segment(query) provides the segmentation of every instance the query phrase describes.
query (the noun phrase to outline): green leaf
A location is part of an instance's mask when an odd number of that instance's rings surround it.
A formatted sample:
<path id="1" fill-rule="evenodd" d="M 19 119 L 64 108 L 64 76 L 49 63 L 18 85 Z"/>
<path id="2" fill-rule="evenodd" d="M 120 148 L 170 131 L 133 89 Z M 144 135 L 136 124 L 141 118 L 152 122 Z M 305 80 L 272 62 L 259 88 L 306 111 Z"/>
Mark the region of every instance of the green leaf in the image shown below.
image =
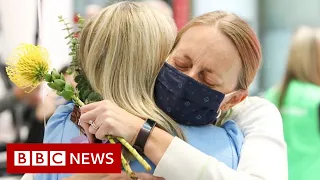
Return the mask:
<path id="1" fill-rule="evenodd" d="M 79 92 L 82 87 L 83 87 L 82 84 L 78 84 L 77 83 L 76 88 Z"/>
<path id="2" fill-rule="evenodd" d="M 81 87 L 79 90 L 79 94 L 81 98 L 82 96 L 82 95 L 86 90 L 90 90 L 90 87 L 86 86 Z"/>
<path id="3" fill-rule="evenodd" d="M 101 95 L 95 92 L 91 92 L 86 100 L 90 101 L 88 102 L 92 102 L 101 101 L 103 99 Z"/>
<path id="4" fill-rule="evenodd" d="M 53 80 L 58 79 L 60 79 L 60 75 L 56 69 L 53 69 L 52 73 L 51 71 L 52 78 Z"/>
<path id="5" fill-rule="evenodd" d="M 74 32 L 72 32 L 66 36 L 65 39 L 67 39 L 73 36 L 74 34 Z"/>
<path id="6" fill-rule="evenodd" d="M 90 85 L 86 78 L 84 77 L 80 79 L 79 84 L 86 85 L 90 86 Z"/>
<path id="7" fill-rule="evenodd" d="M 55 81 L 54 79 L 54 83 L 57 85 L 62 87 L 63 89 L 66 83 L 64 80 L 60 79 L 56 79 Z"/>
<path id="8" fill-rule="evenodd" d="M 52 77 L 51 74 L 45 74 L 45 81 L 50 82 L 52 81 Z"/>
<path id="9" fill-rule="evenodd" d="M 71 30 L 73 28 L 67 27 L 63 29 L 61 30 Z"/>
<path id="10" fill-rule="evenodd" d="M 60 76 L 61 78 L 60 79 L 64 81 L 65 81 L 65 79 L 63 73 L 61 73 Z"/>
<path id="11" fill-rule="evenodd" d="M 54 83 L 56 86 L 58 91 L 62 91 L 64 89 L 65 85 L 65 81 L 64 81 L 60 79 L 56 79 L 55 78 Z"/>
<path id="12" fill-rule="evenodd" d="M 72 95 L 73 97 L 74 93 L 73 91 L 69 91 L 63 90 L 65 91 L 61 91 L 63 92 L 61 93 L 64 98 L 68 101 L 72 100 Z"/>
<path id="13" fill-rule="evenodd" d="M 79 83 L 82 78 L 84 78 L 84 76 L 80 74 L 75 77 L 75 82 L 78 83 Z"/>
<path id="14" fill-rule="evenodd" d="M 91 89 L 87 89 L 84 93 L 81 94 L 81 99 L 87 99 L 90 93 L 92 92 Z"/>
<path id="15" fill-rule="evenodd" d="M 66 91 L 70 91 L 74 92 L 74 89 L 72 85 L 67 83 L 66 82 L 64 89 Z"/>
<path id="16" fill-rule="evenodd" d="M 66 72 L 67 72 L 68 75 L 71 75 L 73 73 L 71 68 L 69 67 Z"/>
<path id="17" fill-rule="evenodd" d="M 47 83 L 48 86 L 53 89 L 56 90 L 58 89 L 56 85 L 52 82 Z"/>

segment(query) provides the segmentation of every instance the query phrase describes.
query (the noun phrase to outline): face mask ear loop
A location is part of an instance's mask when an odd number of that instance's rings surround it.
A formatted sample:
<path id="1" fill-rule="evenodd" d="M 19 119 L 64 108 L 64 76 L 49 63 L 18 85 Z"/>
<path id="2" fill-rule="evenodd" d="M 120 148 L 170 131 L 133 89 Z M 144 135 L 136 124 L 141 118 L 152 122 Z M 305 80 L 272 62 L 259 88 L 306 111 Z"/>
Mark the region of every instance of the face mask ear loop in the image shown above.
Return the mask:
<path id="1" fill-rule="evenodd" d="M 217 119 L 220 117 L 222 112 L 220 108 L 217 112 L 218 114 L 216 118 Z"/>

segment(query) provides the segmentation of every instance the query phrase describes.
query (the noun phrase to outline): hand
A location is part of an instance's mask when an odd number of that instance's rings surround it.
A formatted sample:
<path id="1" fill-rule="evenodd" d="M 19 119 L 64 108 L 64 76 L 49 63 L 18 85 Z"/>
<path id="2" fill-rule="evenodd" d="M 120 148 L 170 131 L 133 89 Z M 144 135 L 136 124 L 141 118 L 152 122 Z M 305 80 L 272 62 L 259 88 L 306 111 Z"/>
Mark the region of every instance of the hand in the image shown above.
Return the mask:
<path id="1" fill-rule="evenodd" d="M 97 139 L 103 140 L 107 139 L 106 135 L 111 135 L 124 138 L 128 143 L 133 144 L 138 133 L 144 122 L 144 120 L 136 116 L 129 113 L 115 104 L 107 100 L 103 101 L 97 102 L 86 105 L 80 108 L 82 116 L 81 114 L 80 120 L 81 126 L 85 129 L 86 133 L 94 134 Z M 94 122 L 94 126 L 89 124 L 90 120 Z M 89 136 L 89 140 L 91 139 Z"/>
<path id="2" fill-rule="evenodd" d="M 62 180 L 88 180 L 86 179 L 95 180 L 131 180 L 129 176 L 124 172 L 123 173 L 123 170 L 121 174 L 76 174 L 72 176 L 67 178 L 63 178 Z M 137 173 L 137 176 L 139 180 L 164 180 L 163 178 L 157 177 L 147 173 Z"/>
<path id="3" fill-rule="evenodd" d="M 66 178 L 60 179 L 63 180 L 88 180 L 86 179 L 95 180 L 100 180 L 108 175 L 106 174 L 75 174 L 71 176 Z"/>

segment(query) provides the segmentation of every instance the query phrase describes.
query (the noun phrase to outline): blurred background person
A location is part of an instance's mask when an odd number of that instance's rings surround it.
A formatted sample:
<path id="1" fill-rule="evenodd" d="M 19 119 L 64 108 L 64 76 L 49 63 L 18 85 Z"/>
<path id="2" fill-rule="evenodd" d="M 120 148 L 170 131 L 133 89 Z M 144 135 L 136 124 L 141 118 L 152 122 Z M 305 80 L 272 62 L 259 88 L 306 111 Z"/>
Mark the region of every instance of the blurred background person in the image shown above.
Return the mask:
<path id="1" fill-rule="evenodd" d="M 281 113 L 283 120 L 283 124 L 285 139 L 287 144 L 288 152 L 289 178 L 291 180 L 313 180 L 319 178 L 320 174 L 319 170 L 320 168 L 320 89 L 320 30 L 310 27 L 304 26 L 299 28 L 293 37 L 288 60 L 287 70 L 283 81 L 280 86 L 276 86 L 267 91 L 266 97 L 278 107 Z"/>
<path id="2" fill-rule="evenodd" d="M 85 15 L 85 19 L 87 19 L 93 16 L 98 13 L 99 13 L 99 12 L 102 8 L 102 7 L 96 4 L 89 4 L 88 6 L 87 4 Z"/>
<path id="3" fill-rule="evenodd" d="M 162 0 L 143 0 L 142 2 L 153 7 L 154 8 L 155 8 L 162 12 L 171 17 L 173 17 L 173 11 L 169 4 Z"/>

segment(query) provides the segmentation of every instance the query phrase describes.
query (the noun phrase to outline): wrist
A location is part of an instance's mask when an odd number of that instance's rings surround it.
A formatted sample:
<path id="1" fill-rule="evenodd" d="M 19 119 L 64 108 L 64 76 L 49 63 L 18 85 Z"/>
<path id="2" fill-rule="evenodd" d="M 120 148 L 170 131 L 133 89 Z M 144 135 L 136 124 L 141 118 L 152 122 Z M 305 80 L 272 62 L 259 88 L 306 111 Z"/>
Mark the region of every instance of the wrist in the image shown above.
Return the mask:
<path id="1" fill-rule="evenodd" d="M 144 152 L 145 155 L 156 165 L 157 165 L 171 143 L 174 138 L 172 135 L 159 128 L 155 127 L 151 133 L 145 145 Z"/>
<path id="2" fill-rule="evenodd" d="M 147 141 L 151 133 L 155 127 L 156 126 L 156 122 L 150 119 L 147 119 L 143 124 L 140 129 L 136 136 L 134 143 L 134 145 L 133 145 L 141 154 L 144 153 L 144 148 Z"/>
<path id="3" fill-rule="evenodd" d="M 131 141 L 128 142 L 132 145 L 136 144 L 135 143 L 137 138 L 142 126 L 144 125 L 145 121 L 145 120 L 141 118 L 137 118 L 137 120 L 134 127 L 135 131 L 134 135 L 131 140 Z"/>

